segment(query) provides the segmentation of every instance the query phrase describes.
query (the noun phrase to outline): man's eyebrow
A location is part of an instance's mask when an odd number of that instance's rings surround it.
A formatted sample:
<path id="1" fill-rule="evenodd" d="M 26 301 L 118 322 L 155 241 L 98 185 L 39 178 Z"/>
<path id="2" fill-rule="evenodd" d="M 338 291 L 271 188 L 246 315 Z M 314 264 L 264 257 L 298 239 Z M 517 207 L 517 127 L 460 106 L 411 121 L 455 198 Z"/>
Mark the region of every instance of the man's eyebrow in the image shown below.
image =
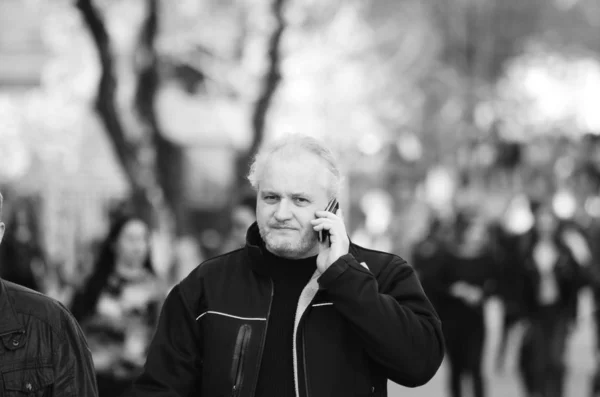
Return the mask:
<path id="1" fill-rule="evenodd" d="M 294 198 L 312 198 L 312 196 L 310 193 L 299 191 L 301 192 L 287 192 L 281 193 L 270 189 L 266 189 L 261 192 L 261 196 L 269 195 L 282 196 L 286 196 Z"/>
<path id="2" fill-rule="evenodd" d="M 294 198 L 303 197 L 307 198 L 311 198 L 312 197 L 309 193 L 301 192 L 296 192 L 298 193 L 293 193 L 290 195 Z"/>

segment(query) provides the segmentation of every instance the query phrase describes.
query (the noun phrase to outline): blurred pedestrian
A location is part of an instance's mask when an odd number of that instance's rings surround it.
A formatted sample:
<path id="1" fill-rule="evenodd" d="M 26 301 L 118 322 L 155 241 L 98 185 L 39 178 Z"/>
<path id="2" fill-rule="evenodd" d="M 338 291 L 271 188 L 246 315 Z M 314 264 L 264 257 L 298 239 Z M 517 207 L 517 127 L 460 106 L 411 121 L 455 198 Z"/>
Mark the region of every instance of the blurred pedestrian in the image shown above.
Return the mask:
<path id="1" fill-rule="evenodd" d="M 600 240 L 600 218 L 593 217 L 586 230 L 592 258 L 590 272 L 590 283 L 592 288 L 594 304 L 593 318 L 594 322 L 595 366 L 591 389 L 593 397 L 600 397 L 600 244 L 596 243 Z"/>
<path id="2" fill-rule="evenodd" d="M 316 139 L 301 135 L 294 135 L 260 150 L 252 167 L 249 179 L 257 190 L 256 222 L 248 229 L 245 247 L 209 260 L 198 267 L 171 291 L 165 302 L 143 373 L 135 383 L 135 396 L 247 396 L 270 397 L 387 395 L 387 379 L 402 385 L 414 387 L 428 382 L 440 367 L 444 350 L 440 323 L 411 266 L 404 260 L 393 254 L 366 249 L 350 243 L 341 210 L 323 211 L 339 193 L 340 172 L 330 150 Z M 320 240 L 318 232 L 326 232 L 327 236 Z"/>
<path id="3" fill-rule="evenodd" d="M 499 275 L 497 290 L 497 295 L 503 306 L 503 317 L 498 350 L 494 358 L 495 370 L 501 373 L 504 369 L 506 358 L 510 343 L 519 340 L 525 316 L 525 310 L 522 298 L 524 285 L 523 272 L 525 265 L 527 247 L 530 243 L 533 224 L 533 216 L 530 210 L 532 204 L 527 201 L 523 203 L 523 207 L 511 211 L 510 207 L 497 222 L 492 223 L 491 232 L 493 254 L 498 265 Z"/>
<path id="4" fill-rule="evenodd" d="M 25 287 L 0 279 L 0 365 L 0 395 L 5 396 L 39 396 L 70 397 L 75 395 L 83 397 L 94 397 L 98 396 L 92 358 L 82 330 L 67 309 L 59 302 Z M 0 243 L 4 234 L 5 225 L 0 221 Z M 0 193 L 0 216 L 2 208 L 2 197 Z"/>
<path id="5" fill-rule="evenodd" d="M 525 266 L 522 276 L 524 281 L 523 300 L 526 318 L 528 327 L 524 336 L 519 361 L 521 379 L 527 396 L 546 397 L 563 397 L 566 367 L 565 360 L 567 340 L 576 318 L 579 290 L 584 283 L 582 270 L 573 257 L 572 253 L 562 239 L 559 221 L 548 204 L 542 204 L 535 210 L 535 226 L 532 239 L 527 251 Z"/>
<path id="6" fill-rule="evenodd" d="M 446 296 L 440 296 L 437 309 L 442 321 L 449 366 L 449 387 L 451 397 L 459 397 L 463 395 L 463 380 L 470 377 L 473 397 L 485 397 L 486 387 L 482 365 L 486 334 L 484 310 L 486 299 L 496 292 L 498 277 L 498 267 L 492 252 L 489 233 L 486 222 L 480 215 L 469 209 L 457 212 L 454 228 L 454 239 L 446 253 L 444 263 L 438 275 L 439 288 L 444 290 Z"/>
<path id="7" fill-rule="evenodd" d="M 151 261 L 149 246 L 149 229 L 145 222 L 133 216 L 123 216 L 114 222 L 102 244 L 90 277 L 82 289 L 76 292 L 71 307 L 72 312 L 81 324 L 88 338 L 96 366 L 99 392 L 101 397 L 117 397 L 124 394 L 141 370 L 149 341 L 157 316 L 159 300 L 163 298 L 162 287 L 154 273 Z"/>
<path id="8" fill-rule="evenodd" d="M 430 222 L 425 236 L 414 245 L 412 255 L 412 262 L 425 292 L 435 308 L 441 305 L 445 297 L 445 290 L 440 288 L 439 278 L 442 273 L 444 263 L 448 253 L 448 245 L 447 226 L 444 221 L 438 217 L 434 217 Z"/>

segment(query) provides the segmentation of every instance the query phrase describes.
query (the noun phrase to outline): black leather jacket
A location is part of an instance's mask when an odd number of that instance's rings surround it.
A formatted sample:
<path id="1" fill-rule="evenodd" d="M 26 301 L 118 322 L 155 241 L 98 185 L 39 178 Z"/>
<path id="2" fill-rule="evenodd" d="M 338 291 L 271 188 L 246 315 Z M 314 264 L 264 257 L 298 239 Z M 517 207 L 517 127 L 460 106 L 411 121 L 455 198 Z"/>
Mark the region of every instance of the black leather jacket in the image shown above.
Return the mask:
<path id="1" fill-rule="evenodd" d="M 351 245 L 350 252 L 336 261 L 322 274 L 316 273 L 302 292 L 297 306 L 293 346 L 296 397 L 387 396 L 387 379 L 408 387 L 420 386 L 431 379 L 442 362 L 444 348 L 440 320 L 423 292 L 413 268 L 398 256 Z M 247 397 L 254 396 L 270 312 L 274 284 L 266 272 L 257 225 L 249 230 L 247 247 L 205 262 L 172 290 L 165 302 L 143 373 L 135 383 L 133 395 L 137 397 L 182 397 L 187 396 L 210 397 L 224 396 Z"/>
<path id="2" fill-rule="evenodd" d="M 66 308 L 58 302 L 46 296 L 21 286 L 0 279 L 0 396 L 12 397 L 23 396 L 48 397 L 96 397 L 98 394 L 91 354 L 81 329 Z"/>

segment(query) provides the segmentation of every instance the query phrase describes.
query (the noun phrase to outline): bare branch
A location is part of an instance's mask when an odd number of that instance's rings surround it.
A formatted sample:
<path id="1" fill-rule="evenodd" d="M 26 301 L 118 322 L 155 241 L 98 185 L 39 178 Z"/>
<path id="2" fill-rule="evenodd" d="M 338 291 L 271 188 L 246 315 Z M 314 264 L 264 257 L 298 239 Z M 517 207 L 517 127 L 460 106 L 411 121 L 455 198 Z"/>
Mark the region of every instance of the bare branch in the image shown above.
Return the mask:
<path id="1" fill-rule="evenodd" d="M 250 149 L 250 157 L 255 152 L 263 140 L 266 117 L 275 92 L 281 79 L 280 62 L 281 64 L 281 39 L 286 26 L 283 16 L 283 9 L 285 0 L 273 0 L 271 10 L 276 22 L 276 25 L 269 40 L 268 48 L 269 68 L 264 78 L 264 82 L 261 93 L 258 98 L 252 120 L 253 132 L 254 136 L 252 145 Z"/>
<path id="2" fill-rule="evenodd" d="M 159 216 L 154 219 L 162 223 L 165 207 L 163 190 L 156 177 L 155 156 L 155 148 L 151 137 L 144 137 L 139 141 L 133 142 L 128 138 L 124 127 L 120 119 L 116 104 L 117 100 L 116 95 L 117 81 L 113 56 L 110 44 L 110 39 L 101 16 L 91 0 L 77 0 L 76 4 L 89 30 L 97 49 L 102 71 L 98 86 L 95 107 L 102 121 L 119 160 L 131 185 L 133 192 L 133 200 L 141 215 L 149 221 L 155 216 Z M 156 19 L 152 20 L 144 25 L 145 35 L 152 38 L 155 34 L 156 24 Z M 146 106 L 152 107 L 152 101 L 142 103 Z M 152 18 L 156 18 L 156 12 L 150 14 Z M 154 115 L 153 111 L 149 111 L 150 119 Z M 155 83 L 154 79 L 149 79 L 149 83 Z M 156 62 L 153 58 L 149 62 Z M 149 89 L 156 89 L 154 85 Z"/>
<path id="3" fill-rule="evenodd" d="M 136 57 L 138 78 L 134 100 L 137 113 L 143 129 L 142 139 L 140 145 L 149 149 L 154 155 L 146 159 L 145 168 L 151 172 L 153 189 L 156 195 L 154 205 L 163 209 L 163 215 L 169 218 L 173 215 L 174 210 L 179 207 L 181 190 L 179 184 L 181 172 L 181 162 L 182 154 L 180 148 L 164 137 L 156 115 L 154 104 L 160 81 L 159 70 L 159 62 L 155 44 L 158 31 L 159 19 L 158 0 L 148 0 L 146 17 L 142 25 Z"/>
<path id="4" fill-rule="evenodd" d="M 98 84 L 98 89 L 95 103 L 95 107 L 102 121 L 109 136 L 118 159 L 124 168 L 129 181 L 133 186 L 137 185 L 135 176 L 135 151 L 126 138 L 124 129 L 115 106 L 117 81 L 114 69 L 114 61 L 110 46 L 110 41 L 103 21 L 98 11 L 94 6 L 91 0 L 77 0 L 76 4 L 88 28 L 97 49 L 101 68 L 101 75 Z"/>

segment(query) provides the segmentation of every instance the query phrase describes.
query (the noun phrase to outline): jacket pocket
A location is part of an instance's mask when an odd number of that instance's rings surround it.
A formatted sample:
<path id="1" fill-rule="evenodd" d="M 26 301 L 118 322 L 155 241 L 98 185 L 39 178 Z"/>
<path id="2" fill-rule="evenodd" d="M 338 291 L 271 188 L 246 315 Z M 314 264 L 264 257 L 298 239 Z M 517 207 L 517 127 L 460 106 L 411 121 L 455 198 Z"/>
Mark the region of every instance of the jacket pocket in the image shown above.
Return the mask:
<path id="1" fill-rule="evenodd" d="M 245 324 L 240 327 L 236 340 L 233 356 L 231 372 L 231 379 L 233 384 L 232 389 L 232 397 L 235 397 L 239 395 L 243 380 L 244 373 L 243 370 L 244 369 L 245 353 L 249 344 L 251 333 L 251 328 L 249 324 Z"/>
<path id="2" fill-rule="evenodd" d="M 4 392 L 3 396 L 10 397 L 19 397 L 23 396 L 34 397 L 52 397 L 52 386 L 54 383 L 54 372 L 52 367 L 48 366 L 44 367 L 34 367 L 3 372 L 2 374 L 4 386 Z"/>

